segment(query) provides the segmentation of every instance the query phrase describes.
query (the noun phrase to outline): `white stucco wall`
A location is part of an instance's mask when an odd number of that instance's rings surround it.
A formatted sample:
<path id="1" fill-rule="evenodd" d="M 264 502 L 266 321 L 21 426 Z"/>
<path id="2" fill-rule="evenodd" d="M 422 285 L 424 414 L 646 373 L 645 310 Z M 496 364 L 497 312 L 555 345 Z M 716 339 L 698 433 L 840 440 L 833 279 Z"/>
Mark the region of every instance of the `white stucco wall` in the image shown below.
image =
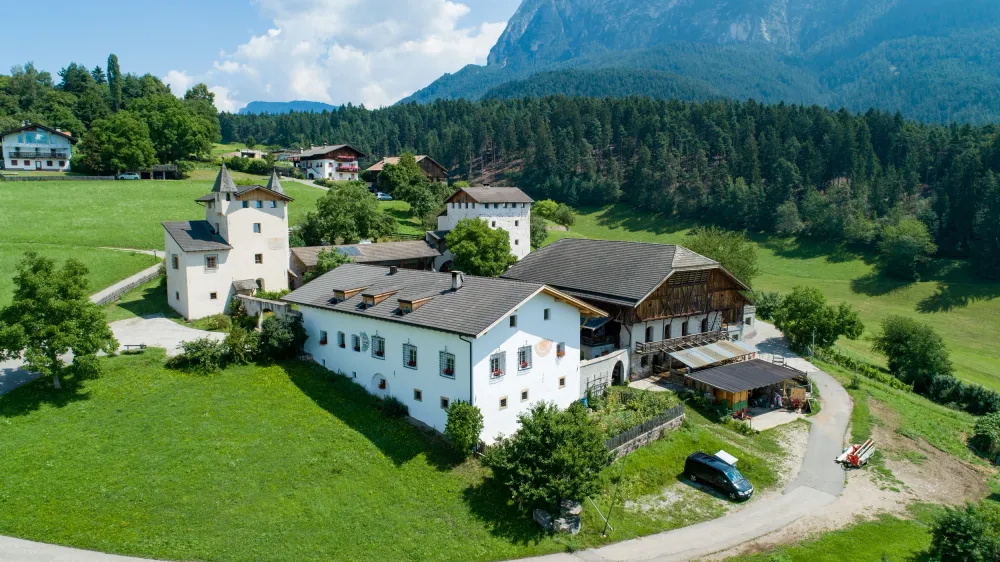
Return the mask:
<path id="1" fill-rule="evenodd" d="M 490 204 L 476 203 L 447 203 L 446 215 L 438 217 L 438 230 L 452 230 L 461 219 L 485 219 L 492 229 L 499 228 L 507 231 L 510 236 L 510 243 L 512 254 L 520 260 L 530 252 L 530 217 L 531 205 L 527 203 Z"/>
<path id="2" fill-rule="evenodd" d="M 262 208 L 256 208 L 257 200 L 252 192 L 245 195 L 249 207 L 243 209 L 243 202 L 233 194 L 227 202 L 224 194 L 218 192 L 211 208 L 206 203 L 205 218 L 213 225 L 217 225 L 221 236 L 232 246 L 233 250 L 182 252 L 169 234 L 165 234 L 168 274 L 168 294 L 172 307 L 189 320 L 201 318 L 225 312 L 230 297 L 234 292 L 232 286 L 233 281 L 263 279 L 264 290 L 272 291 L 288 289 L 289 252 L 287 206 L 287 201 L 275 201 L 275 207 L 269 200 L 261 200 Z M 175 253 L 181 256 L 183 275 L 172 271 L 172 257 Z M 206 267 L 206 257 L 210 255 L 217 256 L 217 268 L 213 270 Z M 255 263 L 255 254 L 262 254 L 263 264 Z M 255 222 L 261 225 L 260 233 L 253 232 Z M 181 294 L 181 303 L 177 303 L 177 291 Z M 210 299 L 213 292 L 217 294 L 217 299 Z"/>
<path id="3" fill-rule="evenodd" d="M 308 179 L 311 173 L 318 178 L 344 181 L 358 179 L 360 172 L 358 161 L 342 161 L 326 159 L 320 160 L 307 160 L 299 162 L 299 167 L 305 174 Z M 344 166 L 358 168 L 358 172 L 344 172 L 336 170 L 338 166 Z"/>
<path id="4" fill-rule="evenodd" d="M 646 331 L 649 326 L 653 328 L 652 338 L 648 341 L 653 342 L 682 337 L 684 333 L 683 329 L 685 322 L 688 327 L 687 335 L 702 333 L 702 319 L 709 318 L 708 331 L 717 330 L 721 325 L 721 313 L 715 312 L 708 315 L 703 314 L 686 317 L 642 322 L 631 325 L 629 330 L 622 326 L 619 342 L 626 344 L 632 359 L 631 370 L 637 376 L 647 375 L 651 372 L 652 364 L 652 355 L 641 356 L 635 352 L 637 343 L 647 343 Z M 669 323 L 671 327 L 669 338 L 664 333 L 664 328 Z M 642 357 L 648 357 L 647 364 L 642 366 Z"/>
<path id="5" fill-rule="evenodd" d="M 39 169 L 47 171 L 69 171 L 72 154 L 72 145 L 69 139 L 61 135 L 42 131 L 35 133 L 18 132 L 9 134 L 2 138 L 2 156 L 5 169 L 10 170 L 34 170 Z M 12 155 L 17 151 L 30 153 L 43 152 L 42 157 L 31 156 L 27 158 L 17 156 L 15 165 Z M 53 148 L 63 156 L 51 156 Z M 45 142 L 33 142 L 41 139 Z"/>
<path id="6" fill-rule="evenodd" d="M 408 406 L 412 417 L 442 432 L 447 422 L 447 412 L 441 408 L 440 399 L 465 400 L 480 407 L 484 418 L 483 440 L 491 444 L 499 433 L 510 434 L 517 430 L 517 415 L 542 399 L 566 407 L 579 397 L 579 309 L 545 295 L 537 295 L 517 309 L 518 327 L 511 328 L 507 317 L 477 339 L 362 316 L 302 306 L 300 310 L 309 337 L 305 351 L 328 369 L 342 372 L 373 394 L 394 396 Z M 490 356 L 497 351 L 506 351 L 507 373 L 500 379 L 490 380 Z M 441 351 L 455 354 L 455 378 L 441 377 L 439 357 Z M 517 365 L 518 347 L 532 345 L 532 367 L 520 372 Z M 403 343 L 417 346 L 418 364 L 416 370 L 405 367 L 403 361 Z M 385 359 L 372 357 L 371 340 L 372 335 L 385 337 Z M 351 337 L 363 332 L 369 336 L 369 348 L 360 352 L 353 351 Z M 552 345 L 544 357 L 538 353 L 542 340 Z M 565 357 L 557 357 L 558 342 L 566 342 Z M 376 388 L 379 376 L 386 378 L 387 388 L 383 391 Z M 339 348 L 337 332 L 345 333 L 345 348 Z M 328 344 L 320 345 L 321 331 L 327 331 Z M 500 399 L 503 395 L 508 398 L 507 408 L 500 409 Z M 416 401 L 414 389 L 422 390 L 422 401 Z M 521 402 L 520 393 L 528 389 L 529 399 Z M 550 308 L 550 320 L 544 320 L 544 308 Z M 565 386 L 560 388 L 559 377 L 565 377 Z M 470 373 L 473 382 L 470 397 Z M 470 340 L 472 365 L 470 371 Z"/>

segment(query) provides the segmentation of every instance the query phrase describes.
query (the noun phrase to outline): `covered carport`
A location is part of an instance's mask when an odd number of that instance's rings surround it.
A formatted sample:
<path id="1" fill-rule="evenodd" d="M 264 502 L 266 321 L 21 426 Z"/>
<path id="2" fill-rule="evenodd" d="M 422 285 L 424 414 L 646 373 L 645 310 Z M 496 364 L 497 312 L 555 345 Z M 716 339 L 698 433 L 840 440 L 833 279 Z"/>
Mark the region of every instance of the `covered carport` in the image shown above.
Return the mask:
<path id="1" fill-rule="evenodd" d="M 750 406 L 750 399 L 756 395 L 762 396 L 770 402 L 772 394 L 777 394 L 782 401 L 791 400 L 792 390 L 808 384 L 806 373 L 789 367 L 772 363 L 758 359 L 753 359 L 693 372 L 686 375 L 689 385 L 712 394 L 716 401 L 725 402 L 731 411 L 746 411 Z M 805 390 L 802 390 L 802 399 L 805 399 Z"/>

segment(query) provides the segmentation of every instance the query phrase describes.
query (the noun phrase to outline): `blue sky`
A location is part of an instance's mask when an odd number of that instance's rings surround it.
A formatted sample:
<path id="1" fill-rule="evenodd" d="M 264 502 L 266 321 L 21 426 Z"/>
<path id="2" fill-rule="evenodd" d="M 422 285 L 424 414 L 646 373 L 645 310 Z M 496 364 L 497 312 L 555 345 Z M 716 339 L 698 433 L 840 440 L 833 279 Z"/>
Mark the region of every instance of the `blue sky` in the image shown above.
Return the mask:
<path id="1" fill-rule="evenodd" d="M 171 84 L 175 93 L 199 81 L 207 83 L 216 93 L 220 110 L 235 110 L 250 101 L 306 99 L 336 103 L 354 102 L 374 106 L 390 104 L 433 81 L 444 72 L 453 72 L 470 63 L 484 64 L 488 52 L 521 1 L 515 0 L 175 0 L 159 3 L 116 0 L 93 2 L 50 0 L 46 7 L 67 24 L 58 26 L 69 41 L 38 41 L 38 26 L 4 25 L 5 45 L 12 47 L 0 51 L 0 70 L 29 61 L 54 74 L 71 61 L 104 68 L 108 53 L 117 53 L 123 72 L 153 73 Z"/>

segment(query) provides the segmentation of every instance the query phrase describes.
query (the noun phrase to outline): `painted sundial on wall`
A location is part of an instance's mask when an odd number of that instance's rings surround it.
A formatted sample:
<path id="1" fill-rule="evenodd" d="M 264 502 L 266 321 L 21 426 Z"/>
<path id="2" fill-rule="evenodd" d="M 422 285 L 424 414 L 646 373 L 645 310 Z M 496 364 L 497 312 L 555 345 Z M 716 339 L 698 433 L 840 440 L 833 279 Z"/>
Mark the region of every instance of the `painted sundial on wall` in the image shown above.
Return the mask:
<path id="1" fill-rule="evenodd" d="M 369 347 L 369 337 L 365 332 L 361 332 L 360 335 L 362 349 L 363 351 L 367 351 Z"/>
<path id="2" fill-rule="evenodd" d="M 536 354 L 540 357 L 546 357 L 550 352 L 552 348 L 552 341 L 546 340 L 542 340 L 535 344 L 535 350 Z"/>

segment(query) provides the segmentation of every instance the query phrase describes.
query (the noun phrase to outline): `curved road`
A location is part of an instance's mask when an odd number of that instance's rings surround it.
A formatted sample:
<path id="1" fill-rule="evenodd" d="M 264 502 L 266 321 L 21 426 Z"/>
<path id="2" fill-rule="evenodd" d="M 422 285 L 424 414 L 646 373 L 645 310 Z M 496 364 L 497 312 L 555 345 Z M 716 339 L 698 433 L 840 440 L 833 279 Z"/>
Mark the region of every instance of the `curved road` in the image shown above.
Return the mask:
<path id="1" fill-rule="evenodd" d="M 534 561 L 555 562 L 650 561 L 669 562 L 690 560 L 734 547 L 780 529 L 806 516 L 815 514 L 834 502 L 844 489 L 845 473 L 833 460 L 841 453 L 853 406 L 850 396 L 835 379 L 801 359 L 795 358 L 788 362 L 797 368 L 809 371 L 819 391 L 822 402 L 821 412 L 813 417 L 806 453 L 798 476 L 787 486 L 782 495 L 757 502 L 745 509 L 714 520 L 658 534 L 625 541 L 599 548 L 572 553 L 555 554 L 529 559 Z M 0 562 L 113 562 L 136 561 L 140 560 L 5 537 L 0 537 Z M 764 352 L 790 356 L 779 333 L 771 326 L 760 322 L 758 326 L 759 335 L 748 340 Z"/>

